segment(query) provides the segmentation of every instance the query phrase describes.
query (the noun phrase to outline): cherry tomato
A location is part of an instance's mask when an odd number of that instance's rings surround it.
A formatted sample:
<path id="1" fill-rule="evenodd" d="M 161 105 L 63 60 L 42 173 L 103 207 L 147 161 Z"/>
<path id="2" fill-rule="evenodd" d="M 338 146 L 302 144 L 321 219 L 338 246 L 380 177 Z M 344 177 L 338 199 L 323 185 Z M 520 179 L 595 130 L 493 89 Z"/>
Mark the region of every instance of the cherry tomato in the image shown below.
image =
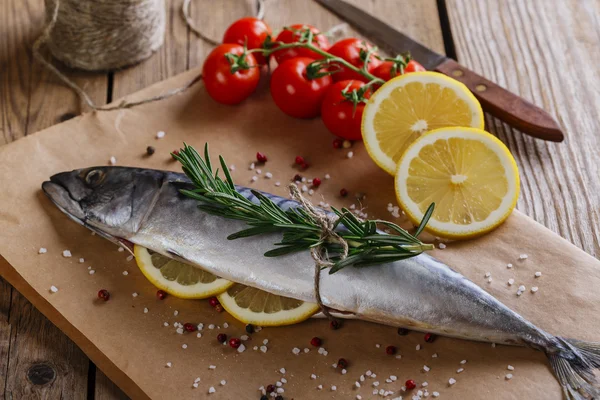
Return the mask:
<path id="1" fill-rule="evenodd" d="M 348 140 L 362 140 L 361 127 L 361 122 L 365 104 L 360 102 L 355 109 L 353 103 L 345 98 L 342 93 L 343 90 L 350 92 L 355 89 L 361 88 L 365 83 L 355 80 L 347 80 L 334 83 L 329 88 L 325 95 L 321 108 L 321 116 L 324 123 L 331 133 Z M 365 98 L 370 97 L 370 93 L 366 92 Z"/>
<path id="2" fill-rule="evenodd" d="M 231 74 L 232 66 L 226 56 L 227 52 L 239 57 L 244 51 L 243 46 L 235 44 L 221 44 L 211 51 L 204 63 L 202 73 L 206 89 L 210 96 L 217 102 L 231 105 L 239 103 L 248 97 L 253 93 L 258 84 L 260 76 L 260 71 L 257 67 L 257 62 L 252 54 L 246 54 L 242 61 L 250 68 L 246 69 L 241 69 Z"/>
<path id="3" fill-rule="evenodd" d="M 285 113 L 293 117 L 300 118 L 313 118 L 319 115 L 321 107 L 322 100 L 327 90 L 332 82 L 332 78 L 328 75 L 314 79 L 307 78 L 307 66 L 315 59 L 304 57 L 297 57 L 285 61 L 276 68 L 272 75 L 270 85 L 271 94 L 277 106 Z"/>
<path id="4" fill-rule="evenodd" d="M 382 80 L 387 81 L 394 77 L 400 75 L 400 69 L 393 70 L 395 63 L 391 61 L 385 61 L 381 63 L 381 64 L 371 71 L 371 73 Z"/>
<path id="5" fill-rule="evenodd" d="M 405 73 L 416 72 L 420 72 L 427 71 L 421 64 L 414 60 L 410 60 L 405 68 Z"/>
<path id="6" fill-rule="evenodd" d="M 300 24 L 294 24 L 282 31 L 275 39 L 276 42 L 290 43 L 297 42 L 300 38 L 301 32 L 299 31 L 308 29 L 314 34 L 312 44 L 319 48 L 326 51 L 330 46 L 328 39 L 316 28 L 310 25 Z M 291 48 L 273 52 L 274 56 L 279 64 L 283 63 L 285 60 L 297 57 L 307 57 L 315 59 L 320 59 L 324 57 L 311 50 L 304 48 Z"/>
<path id="7" fill-rule="evenodd" d="M 361 58 L 361 50 L 367 51 L 373 46 L 363 41 L 355 38 L 347 38 L 337 42 L 327 51 L 333 55 L 339 57 L 347 61 L 351 64 L 358 68 L 363 68 L 364 62 Z M 368 82 L 368 79 L 361 75 L 342 66 L 340 66 L 341 70 L 333 74 L 334 81 L 338 82 L 344 80 L 357 80 L 365 82 Z M 378 66 L 382 62 L 372 54 L 370 55 L 367 70 L 370 72 Z"/>
<path id="8" fill-rule="evenodd" d="M 223 43 L 245 45 L 249 49 L 261 48 L 265 40 L 272 32 L 271 28 L 263 21 L 252 17 L 246 17 L 236 21 L 224 32 Z M 262 54 L 254 53 L 253 54 L 259 64 L 266 64 L 266 59 Z"/>

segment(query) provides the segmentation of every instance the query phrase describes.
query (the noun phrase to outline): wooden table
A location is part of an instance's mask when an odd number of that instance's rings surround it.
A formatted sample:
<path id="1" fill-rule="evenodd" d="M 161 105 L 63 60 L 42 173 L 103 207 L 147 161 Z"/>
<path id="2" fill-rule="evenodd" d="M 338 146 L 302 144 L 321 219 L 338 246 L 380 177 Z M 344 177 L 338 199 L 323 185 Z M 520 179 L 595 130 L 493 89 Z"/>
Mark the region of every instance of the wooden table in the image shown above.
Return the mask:
<path id="1" fill-rule="evenodd" d="M 539 105 L 557 117 L 566 134 L 565 142 L 557 144 L 532 139 L 488 116 L 487 127 L 509 146 L 518 162 L 522 178 L 522 192 L 518 208 L 592 255 L 600 255 L 600 120 L 598 113 L 600 106 L 600 0 L 353 0 L 360 6 L 439 52 L 444 52 L 470 68 Z M 11 286 L 0 279 L 0 383 L 6 399 L 119 399 L 127 397 L 99 371 L 77 347 Z M 86 111 L 74 93 L 33 60 L 30 49 L 35 38 L 40 34 L 44 12 L 40 0 L 0 0 L 0 146 Z M 198 68 L 211 47 L 188 30 L 180 18 L 181 0 L 169 1 L 165 45 L 149 60 L 126 70 L 107 73 L 88 73 L 60 68 L 85 89 L 96 103 L 106 103 L 191 68 Z M 192 7 L 194 19 L 206 34 L 217 39 L 235 18 L 254 14 L 255 4 L 252 0 L 194 0 Z M 266 0 L 266 19 L 275 30 L 290 23 L 307 22 L 324 30 L 339 23 L 339 19 L 309 0 Z"/>

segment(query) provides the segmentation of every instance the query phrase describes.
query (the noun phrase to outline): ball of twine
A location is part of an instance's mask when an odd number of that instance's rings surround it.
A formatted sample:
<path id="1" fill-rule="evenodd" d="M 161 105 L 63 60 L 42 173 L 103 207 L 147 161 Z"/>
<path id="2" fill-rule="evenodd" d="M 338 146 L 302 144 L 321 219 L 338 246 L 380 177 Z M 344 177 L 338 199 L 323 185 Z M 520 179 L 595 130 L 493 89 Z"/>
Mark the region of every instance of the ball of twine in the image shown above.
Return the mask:
<path id="1" fill-rule="evenodd" d="M 93 71 L 117 69 L 137 63 L 149 57 L 163 44 L 165 31 L 165 0 L 45 0 L 46 10 L 46 23 L 52 26 L 46 41 L 48 47 L 54 57 L 70 67 Z"/>

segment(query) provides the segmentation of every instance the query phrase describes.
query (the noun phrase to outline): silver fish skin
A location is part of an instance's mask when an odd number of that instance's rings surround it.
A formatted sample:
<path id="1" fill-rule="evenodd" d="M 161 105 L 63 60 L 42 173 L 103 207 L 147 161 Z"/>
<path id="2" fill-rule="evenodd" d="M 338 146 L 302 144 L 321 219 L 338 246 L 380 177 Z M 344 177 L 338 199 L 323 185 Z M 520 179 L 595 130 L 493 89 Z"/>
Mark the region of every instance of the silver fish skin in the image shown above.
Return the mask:
<path id="1" fill-rule="evenodd" d="M 185 175 L 171 172 L 123 167 L 94 167 L 55 175 L 42 185 L 43 190 L 57 206 L 71 218 L 117 243 L 123 239 L 168 256 L 178 258 L 227 279 L 273 293 L 308 302 L 315 302 L 314 277 L 314 264 L 307 251 L 269 259 L 262 255 L 281 239 L 281 234 L 274 233 L 227 241 L 227 236 L 247 228 L 246 223 L 208 214 L 198 209 L 196 201 L 182 195 L 178 190 L 193 187 Z M 600 344 L 556 337 L 533 325 L 472 282 L 443 263 L 424 253 L 413 258 L 370 267 L 359 268 L 347 267 L 332 275 L 321 273 L 320 290 L 323 303 L 331 309 L 354 314 L 360 319 L 465 339 L 532 347 L 546 353 L 565 392 L 566 398 L 583 399 L 582 393 L 598 397 L 600 393 L 592 371 L 600 366 Z M 273 195 L 267 196 L 282 208 L 297 207 L 297 202 Z M 253 201 L 258 201 L 248 188 L 238 187 L 239 192 Z"/>

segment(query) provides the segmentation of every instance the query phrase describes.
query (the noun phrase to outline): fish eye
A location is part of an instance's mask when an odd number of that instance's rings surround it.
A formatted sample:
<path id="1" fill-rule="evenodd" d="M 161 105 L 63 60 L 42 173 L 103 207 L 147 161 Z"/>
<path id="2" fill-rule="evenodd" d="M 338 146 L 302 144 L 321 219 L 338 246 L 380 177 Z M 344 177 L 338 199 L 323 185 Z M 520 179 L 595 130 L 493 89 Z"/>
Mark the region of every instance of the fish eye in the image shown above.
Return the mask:
<path id="1" fill-rule="evenodd" d="M 88 173 L 87 174 L 85 178 L 86 183 L 91 186 L 95 186 L 99 184 L 103 181 L 105 175 L 103 171 L 99 170 L 93 170 Z"/>

